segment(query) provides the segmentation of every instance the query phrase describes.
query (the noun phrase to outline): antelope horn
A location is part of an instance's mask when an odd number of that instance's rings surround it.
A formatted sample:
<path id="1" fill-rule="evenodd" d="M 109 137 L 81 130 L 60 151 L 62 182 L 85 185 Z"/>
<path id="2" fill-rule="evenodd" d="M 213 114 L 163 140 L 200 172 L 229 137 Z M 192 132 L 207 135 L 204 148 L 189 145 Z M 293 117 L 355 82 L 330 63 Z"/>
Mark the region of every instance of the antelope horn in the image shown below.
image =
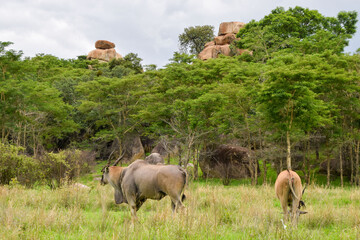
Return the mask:
<path id="1" fill-rule="evenodd" d="M 306 182 L 305 185 L 303 189 L 302 194 L 303 195 L 307 186 Z"/>
<path id="2" fill-rule="evenodd" d="M 122 152 L 124 153 L 120 156 L 119 157 L 114 163 L 113 166 L 116 166 L 123 157 L 125 154 L 125 152 Z"/>
<path id="3" fill-rule="evenodd" d="M 113 150 L 109 156 L 108 159 L 108 165 L 110 165 L 110 163 L 111 157 L 115 150 Z"/>
<path id="4" fill-rule="evenodd" d="M 109 167 L 110 165 L 111 157 L 115 150 L 113 150 L 110 155 L 109 155 L 107 164 L 103 167 L 101 171 L 103 172 L 105 168 Z"/>

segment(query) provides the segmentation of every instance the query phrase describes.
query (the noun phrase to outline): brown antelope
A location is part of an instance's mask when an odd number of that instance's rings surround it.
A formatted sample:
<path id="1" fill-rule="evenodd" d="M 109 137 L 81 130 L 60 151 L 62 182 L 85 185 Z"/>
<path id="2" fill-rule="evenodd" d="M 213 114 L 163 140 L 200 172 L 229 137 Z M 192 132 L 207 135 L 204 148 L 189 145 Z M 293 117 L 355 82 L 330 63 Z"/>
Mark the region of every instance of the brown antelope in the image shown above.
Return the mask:
<path id="1" fill-rule="evenodd" d="M 103 173 L 101 181 L 102 185 L 109 183 L 111 184 L 115 191 L 115 200 L 116 204 L 126 203 L 129 204 L 133 220 L 133 221 L 137 219 L 136 212 L 147 199 L 159 200 L 168 195 L 170 196 L 173 213 L 179 207 L 183 208 L 182 202 L 185 198 L 184 189 L 187 182 L 187 175 L 185 170 L 179 166 L 175 165 L 152 165 L 141 159 L 135 161 L 127 167 L 110 166 L 105 166 L 102 171 Z"/>
<path id="2" fill-rule="evenodd" d="M 287 221 L 290 212 L 291 222 L 294 224 L 296 224 L 300 214 L 305 214 L 308 212 L 300 211 L 300 207 L 305 206 L 304 202 L 301 199 L 304 193 L 305 189 L 302 188 L 301 180 L 298 174 L 291 170 L 283 170 L 278 176 L 275 183 L 275 191 L 283 209 L 284 216 L 284 220 Z M 288 212 L 288 205 L 291 208 Z"/>

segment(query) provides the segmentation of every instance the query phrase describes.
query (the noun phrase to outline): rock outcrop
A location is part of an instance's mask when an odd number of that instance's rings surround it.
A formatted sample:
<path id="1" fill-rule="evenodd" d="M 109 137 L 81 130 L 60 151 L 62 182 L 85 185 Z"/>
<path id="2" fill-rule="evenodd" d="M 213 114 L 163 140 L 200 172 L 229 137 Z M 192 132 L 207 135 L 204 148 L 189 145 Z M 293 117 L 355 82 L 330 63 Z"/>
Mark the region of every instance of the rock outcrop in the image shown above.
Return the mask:
<path id="1" fill-rule="evenodd" d="M 239 22 L 224 22 L 220 24 L 218 36 L 214 38 L 214 40 L 205 44 L 205 47 L 203 51 L 199 53 L 198 58 L 202 60 L 206 60 L 212 58 L 217 58 L 218 54 L 222 54 L 226 56 L 239 55 L 249 51 L 243 49 L 231 48 L 230 46 L 233 41 L 236 40 L 236 35 L 239 31 L 239 30 L 245 26 L 245 23 Z"/>
<path id="2" fill-rule="evenodd" d="M 124 154 L 122 162 L 126 163 L 130 163 L 138 159 L 144 159 L 145 155 L 145 152 L 142 144 L 140 138 L 140 136 L 136 134 L 129 134 L 127 135 L 126 135 L 123 141 Z"/>
<path id="3" fill-rule="evenodd" d="M 97 42 L 96 40 L 95 47 L 97 49 L 110 49 L 115 48 L 115 44 L 109 41 L 105 40 L 98 40 Z"/>
<path id="4" fill-rule="evenodd" d="M 245 23 L 239 22 L 224 22 L 220 24 L 218 35 L 219 36 L 225 35 L 231 33 L 236 35 L 239 31 L 241 28 L 245 27 Z"/>
<path id="5" fill-rule="evenodd" d="M 105 40 L 98 40 L 97 42 L 96 40 L 95 47 L 96 49 L 89 52 L 88 56 L 87 54 L 87 59 L 91 60 L 94 59 L 98 59 L 99 61 L 108 62 L 113 59 L 115 58 L 116 59 L 122 58 L 122 56 L 118 53 L 116 52 L 115 48 L 115 44 L 109 41 Z"/>

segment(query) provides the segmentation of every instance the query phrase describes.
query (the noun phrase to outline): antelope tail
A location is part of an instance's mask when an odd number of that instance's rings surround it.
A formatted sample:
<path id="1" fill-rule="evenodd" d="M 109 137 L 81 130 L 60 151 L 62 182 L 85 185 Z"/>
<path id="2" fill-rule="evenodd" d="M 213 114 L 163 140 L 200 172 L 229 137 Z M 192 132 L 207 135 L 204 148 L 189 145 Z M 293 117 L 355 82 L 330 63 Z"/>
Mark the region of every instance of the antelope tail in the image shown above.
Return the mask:
<path id="1" fill-rule="evenodd" d="M 179 168 L 183 175 L 184 181 L 184 189 L 185 187 L 188 183 L 188 175 L 186 171 L 187 170 L 185 170 L 181 168 Z"/>
<path id="2" fill-rule="evenodd" d="M 300 200 L 295 193 L 293 185 L 293 180 L 292 182 L 293 179 L 289 170 L 288 171 L 290 176 L 288 180 L 289 180 L 289 186 L 291 190 L 292 193 L 296 199 Z"/>
<path id="3" fill-rule="evenodd" d="M 185 188 L 188 183 L 188 175 L 186 171 L 187 170 L 185 170 L 180 167 L 179 168 L 180 171 L 183 175 L 183 182 L 184 180 L 183 185 L 184 183 L 183 187 L 181 199 L 181 201 L 184 201 L 186 198 L 185 193 L 184 195 Z"/>

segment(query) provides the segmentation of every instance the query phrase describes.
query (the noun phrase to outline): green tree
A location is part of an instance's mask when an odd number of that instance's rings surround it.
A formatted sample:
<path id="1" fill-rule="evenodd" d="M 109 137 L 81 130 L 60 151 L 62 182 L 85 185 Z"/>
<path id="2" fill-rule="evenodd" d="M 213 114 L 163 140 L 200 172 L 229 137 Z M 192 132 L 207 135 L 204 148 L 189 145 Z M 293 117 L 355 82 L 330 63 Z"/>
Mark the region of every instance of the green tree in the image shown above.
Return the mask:
<path id="1" fill-rule="evenodd" d="M 266 74 L 266 81 L 263 82 L 263 86 L 258 98 L 259 106 L 259 110 L 263 115 L 268 127 L 273 129 L 280 133 L 284 134 L 286 138 L 287 154 L 287 168 L 291 170 L 291 139 L 298 131 L 302 134 L 330 122 L 328 114 L 328 107 L 325 102 L 320 99 L 315 91 L 316 83 L 316 76 L 313 67 L 314 60 L 310 57 L 304 58 L 292 54 L 275 58 L 268 63 L 270 69 Z M 315 62 L 319 61 L 315 59 Z"/>
<path id="2" fill-rule="evenodd" d="M 180 50 L 185 53 L 189 53 L 197 55 L 198 54 L 204 49 L 206 43 L 214 39 L 214 27 L 209 25 L 203 25 L 205 26 L 201 26 L 189 27 L 184 29 L 184 33 L 180 34 L 179 37 Z"/>
<path id="3" fill-rule="evenodd" d="M 56 146 L 56 142 L 67 134 L 76 131 L 78 126 L 69 116 L 72 110 L 71 106 L 63 102 L 59 91 L 52 87 L 47 83 L 38 82 L 30 80 L 24 81 L 14 80 L 10 79 L 0 86 L 0 90 L 4 98 L 0 101 L 0 106 L 2 118 L 0 124 L 2 127 L 2 137 L 3 141 L 10 139 L 18 145 L 32 148 L 35 156 L 40 149 L 52 149 Z"/>
<path id="4" fill-rule="evenodd" d="M 83 96 L 79 109 L 85 116 L 84 124 L 87 132 L 91 132 L 92 140 L 97 140 L 105 143 L 116 139 L 119 144 L 118 154 L 121 155 L 123 152 L 123 140 L 127 133 L 132 133 L 141 122 L 133 118 L 132 115 L 136 113 L 140 101 L 144 93 L 144 88 L 146 88 L 146 79 L 142 78 L 137 75 L 132 75 L 122 78 L 113 78 L 101 77 L 97 78 L 92 81 L 84 82 L 77 87 L 77 91 Z"/>
<path id="5" fill-rule="evenodd" d="M 343 185 L 343 177 L 345 161 L 349 161 L 352 168 L 351 173 L 359 167 L 359 163 L 353 164 L 354 160 L 350 158 L 352 152 L 358 152 L 357 148 L 356 150 L 359 128 L 359 111 L 360 107 L 359 88 L 360 75 L 359 73 L 360 59 L 358 55 L 336 55 L 325 53 L 318 57 L 317 75 L 318 83 L 316 91 L 321 94 L 321 99 L 331 106 L 330 111 L 334 124 L 329 127 L 324 129 L 327 137 L 328 154 L 333 153 L 335 158 L 339 160 L 340 169 L 341 185 Z M 328 185 L 330 185 L 330 156 L 328 159 Z M 346 148 L 351 149 L 349 154 L 344 154 Z M 354 157 L 358 159 L 358 153 Z"/>
<path id="6" fill-rule="evenodd" d="M 276 8 L 268 15 L 258 21 L 253 20 L 248 23 L 245 27 L 241 29 L 237 35 L 240 39 L 237 46 L 242 49 L 247 49 L 251 50 L 256 61 L 265 61 L 273 56 L 274 53 L 284 49 L 291 52 L 314 53 L 322 52 L 327 49 L 333 50 L 335 54 L 343 51 L 344 47 L 348 45 L 348 40 L 352 37 L 355 32 L 357 20 L 357 12 L 339 12 L 338 17 L 326 17 L 322 15 L 316 10 L 311 10 L 297 6 L 294 8 L 290 8 L 286 11 L 281 7 Z"/>
<path id="7" fill-rule="evenodd" d="M 138 74 L 143 72 L 143 68 L 141 63 L 142 59 L 138 56 L 138 54 L 133 53 L 128 53 L 124 58 L 116 59 L 112 59 L 109 63 L 108 65 L 109 69 L 113 72 L 112 76 L 121 78 L 122 77 L 131 74 L 131 73 Z"/>
<path id="8" fill-rule="evenodd" d="M 6 79 L 8 71 L 14 73 L 18 67 L 18 63 L 23 53 L 22 51 L 16 51 L 12 49 L 8 50 L 4 49 L 13 44 L 12 42 L 1 42 L 0 40 L 0 67 L 2 74 L 0 80 L 2 79 Z"/>
<path id="9" fill-rule="evenodd" d="M 239 132 L 245 121 L 245 116 L 249 116 L 251 111 L 251 89 L 256 93 L 254 81 L 258 79 L 258 69 L 252 65 L 258 64 L 239 61 L 238 57 L 222 57 L 205 61 L 190 59 L 184 55 L 176 54 L 176 59 L 155 75 L 152 72 L 152 84 L 144 99 L 143 106 L 138 114 L 138 118 L 150 123 L 148 129 L 152 129 L 154 136 L 167 135 L 178 140 L 181 144 L 182 153 L 179 159 L 181 164 L 192 160 L 197 167 L 198 152 L 203 148 L 212 143 L 219 143 L 219 136 L 233 138 L 246 135 Z"/>

